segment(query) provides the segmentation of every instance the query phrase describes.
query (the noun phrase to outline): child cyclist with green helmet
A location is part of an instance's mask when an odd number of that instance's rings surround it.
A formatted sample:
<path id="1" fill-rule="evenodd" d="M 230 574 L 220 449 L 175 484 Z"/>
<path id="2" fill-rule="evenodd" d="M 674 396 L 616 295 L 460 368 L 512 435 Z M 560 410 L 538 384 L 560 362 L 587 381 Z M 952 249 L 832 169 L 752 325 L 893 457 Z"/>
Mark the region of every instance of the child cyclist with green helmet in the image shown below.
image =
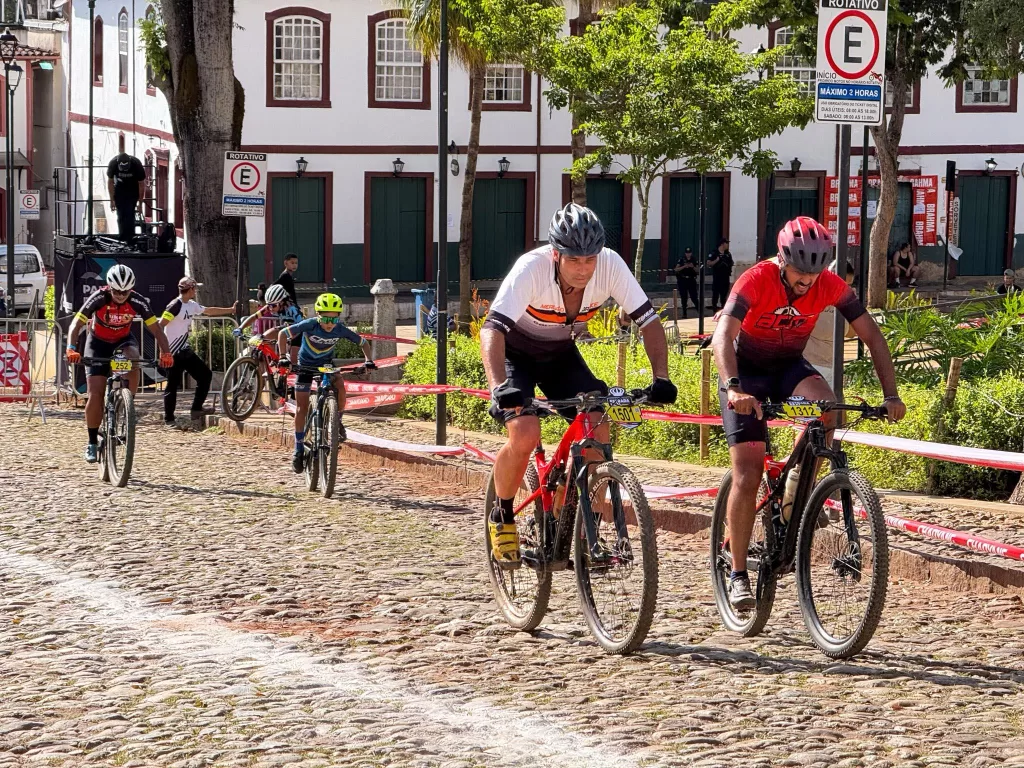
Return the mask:
<path id="1" fill-rule="evenodd" d="M 343 324 L 340 317 L 343 306 L 342 299 L 334 293 L 323 293 L 315 301 L 315 317 L 306 319 L 282 329 L 277 337 L 282 366 L 288 366 L 288 345 L 294 340 L 299 342 L 298 365 L 304 367 L 331 366 L 334 347 L 338 340 L 345 339 L 359 345 L 364 355 L 367 369 L 377 368 L 370 356 L 370 343 Z M 296 376 L 295 389 L 296 410 L 294 423 L 295 435 L 295 451 L 292 465 L 296 474 L 303 471 L 303 446 L 305 421 L 309 403 L 313 373 L 301 373 Z M 343 413 L 345 404 L 345 389 L 341 375 L 335 374 L 331 380 L 337 392 L 339 408 Z M 345 440 L 345 431 L 343 425 L 338 438 Z"/>

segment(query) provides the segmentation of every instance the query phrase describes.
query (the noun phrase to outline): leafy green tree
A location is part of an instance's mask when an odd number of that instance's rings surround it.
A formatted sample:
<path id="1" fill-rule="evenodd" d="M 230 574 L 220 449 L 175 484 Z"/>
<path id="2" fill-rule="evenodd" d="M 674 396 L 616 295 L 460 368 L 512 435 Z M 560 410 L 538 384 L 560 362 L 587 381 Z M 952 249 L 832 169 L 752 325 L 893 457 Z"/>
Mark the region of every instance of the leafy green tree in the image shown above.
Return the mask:
<path id="1" fill-rule="evenodd" d="M 706 24 L 681 16 L 677 27 L 666 31 L 662 23 L 665 9 L 658 1 L 625 6 L 605 15 L 582 36 L 555 41 L 543 72 L 553 85 L 547 95 L 553 106 L 570 109 L 579 121 L 578 132 L 595 135 L 604 145 L 573 163 L 573 176 L 584 176 L 591 166 L 611 164 L 615 155 L 630 158 L 617 177 L 635 186 L 641 207 L 641 222 L 634 272 L 640 277 L 652 185 L 656 179 L 679 166 L 703 174 L 736 164 L 745 174 L 766 177 L 778 164 L 773 151 L 753 149 L 758 139 L 779 133 L 790 125 L 804 125 L 811 117 L 811 104 L 788 75 L 770 75 L 758 81 L 757 72 L 772 66 L 785 51 L 777 50 L 755 55 L 741 53 L 737 43 L 725 34 L 737 11 L 733 3 L 716 5 Z"/>
<path id="2" fill-rule="evenodd" d="M 564 22 L 564 12 L 557 0 L 448 0 L 448 41 L 451 58 L 469 71 L 471 124 L 467 148 L 461 211 L 459 254 L 460 307 L 459 318 L 463 327 L 469 327 L 471 295 L 471 264 L 473 229 L 472 215 L 486 67 L 490 62 L 512 62 L 524 64 L 528 69 L 536 66 L 548 39 L 554 38 Z M 432 58 L 437 56 L 441 41 L 439 0 L 400 0 L 400 5 L 409 15 L 412 36 L 425 56 Z"/>
<path id="3" fill-rule="evenodd" d="M 159 0 L 156 18 L 141 22 L 143 41 L 155 84 L 167 99 L 175 142 L 179 150 L 187 180 L 186 221 L 181 224 L 187 232 L 192 272 L 205 285 L 204 296 L 210 304 L 231 305 L 236 287 L 238 241 L 244 231 L 243 220 L 222 216 L 222 185 L 224 152 L 240 146 L 245 101 L 244 90 L 234 74 L 232 47 L 234 0 Z"/>
<path id="4" fill-rule="evenodd" d="M 966 38 L 968 49 L 977 61 L 987 62 L 995 69 L 1007 76 L 1015 76 L 1024 71 L 1024 0 L 967 0 L 964 4 L 963 14 L 969 34 Z"/>
<path id="5" fill-rule="evenodd" d="M 893 106 L 884 116 L 881 124 L 870 128 L 875 145 L 880 177 L 880 194 L 877 212 L 871 229 L 868 289 L 868 304 L 872 307 L 884 307 L 886 299 L 886 260 L 889 235 L 896 211 L 898 187 L 898 158 L 904 122 L 906 97 L 912 85 L 932 68 L 938 67 L 938 75 L 948 83 L 964 78 L 967 65 L 977 62 L 984 66 L 1000 65 L 1013 69 L 1021 66 L 1020 26 L 1007 38 L 1000 37 L 1003 26 L 1011 17 L 993 19 L 992 13 L 1002 14 L 1005 4 L 989 0 L 900 0 L 888 4 L 888 26 L 885 77 Z M 794 29 L 794 50 L 813 62 L 817 40 L 817 0 L 753 0 L 753 11 L 747 20 L 762 25 L 777 20 Z M 975 32 L 968 26 L 972 21 L 979 22 L 977 43 L 971 41 Z M 1019 20 L 1022 0 L 1011 0 L 1017 11 Z M 1001 58 L 995 54 L 997 48 L 1004 54 Z M 1007 40 L 1017 40 L 1015 48 Z"/>

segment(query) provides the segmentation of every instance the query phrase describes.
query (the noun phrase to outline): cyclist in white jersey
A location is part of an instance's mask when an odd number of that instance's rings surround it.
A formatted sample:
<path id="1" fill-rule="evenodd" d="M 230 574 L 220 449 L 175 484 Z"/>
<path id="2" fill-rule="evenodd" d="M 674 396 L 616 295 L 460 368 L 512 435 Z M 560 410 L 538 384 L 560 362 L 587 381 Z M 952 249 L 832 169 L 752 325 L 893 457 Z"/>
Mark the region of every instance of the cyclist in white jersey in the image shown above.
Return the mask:
<path id="1" fill-rule="evenodd" d="M 489 518 L 489 533 L 494 557 L 509 562 L 517 562 L 520 556 L 512 503 L 541 434 L 536 410 L 527 405 L 537 386 L 550 399 L 571 398 L 582 392 L 607 391 L 607 386 L 591 372 L 576 347 L 575 339 L 610 296 L 638 324 L 655 379 L 648 389 L 648 403 L 674 403 L 677 389 L 669 380 L 666 337 L 659 318 L 650 301 L 619 254 L 605 246 L 605 231 L 595 212 L 571 202 L 555 214 L 549 228 L 549 243 L 520 257 L 504 279 L 480 333 L 483 363 L 492 395 L 490 414 L 508 429 L 509 440 L 498 454 L 493 468 L 497 503 Z M 607 425 L 598 425 L 594 437 L 603 442 L 610 440 Z M 575 416 L 575 410 L 561 415 L 570 420 Z"/>

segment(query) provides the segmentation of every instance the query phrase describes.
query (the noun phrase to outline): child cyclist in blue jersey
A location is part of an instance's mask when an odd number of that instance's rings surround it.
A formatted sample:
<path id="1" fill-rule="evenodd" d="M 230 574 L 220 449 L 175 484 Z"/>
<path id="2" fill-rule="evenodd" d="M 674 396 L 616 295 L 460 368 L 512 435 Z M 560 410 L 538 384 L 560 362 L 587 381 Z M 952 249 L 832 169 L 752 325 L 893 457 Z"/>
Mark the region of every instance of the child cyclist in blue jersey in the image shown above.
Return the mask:
<path id="1" fill-rule="evenodd" d="M 331 366 L 334 347 L 338 340 L 345 339 L 359 345 L 364 356 L 366 369 L 377 368 L 370 356 L 370 343 L 343 324 L 340 317 L 343 306 L 342 299 L 334 293 L 320 294 L 315 303 L 315 317 L 306 319 L 282 329 L 277 338 L 283 364 L 288 358 L 288 345 L 294 341 L 299 342 L 298 365 L 304 367 Z M 299 373 L 296 378 L 295 389 L 296 410 L 294 423 L 295 435 L 295 451 L 292 464 L 295 473 L 302 473 L 304 460 L 303 449 L 305 419 L 309 404 L 311 384 L 314 377 L 312 373 Z M 336 374 L 331 379 L 338 396 L 339 409 L 343 413 L 345 404 L 345 387 L 340 375 Z M 345 429 L 342 425 L 339 436 L 340 441 L 345 439 Z"/>

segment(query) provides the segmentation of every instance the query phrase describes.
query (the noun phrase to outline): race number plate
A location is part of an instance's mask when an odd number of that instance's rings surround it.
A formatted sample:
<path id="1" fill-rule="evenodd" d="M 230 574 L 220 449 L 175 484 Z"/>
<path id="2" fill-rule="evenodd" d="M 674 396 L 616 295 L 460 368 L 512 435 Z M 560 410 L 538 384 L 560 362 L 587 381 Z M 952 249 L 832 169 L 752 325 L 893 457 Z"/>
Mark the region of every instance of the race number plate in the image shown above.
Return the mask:
<path id="1" fill-rule="evenodd" d="M 254 348 L 260 346 L 262 341 L 262 337 L 258 334 L 249 338 L 248 345 Z"/>
<path id="2" fill-rule="evenodd" d="M 110 367 L 113 372 L 127 372 L 132 371 L 133 361 L 124 359 L 116 359 L 111 361 Z"/>
<path id="3" fill-rule="evenodd" d="M 322 366 L 317 369 L 322 373 L 326 373 L 327 374 L 332 373 L 336 370 L 330 366 Z"/>
<path id="4" fill-rule="evenodd" d="M 609 405 L 607 411 L 608 417 L 614 422 L 626 428 L 638 427 L 642 420 L 641 410 L 639 406 L 635 405 Z"/>
<path id="5" fill-rule="evenodd" d="M 783 404 L 783 413 L 790 418 L 817 418 L 821 416 L 821 410 L 819 406 L 813 403 L 804 402 L 800 403 L 787 402 Z"/>

